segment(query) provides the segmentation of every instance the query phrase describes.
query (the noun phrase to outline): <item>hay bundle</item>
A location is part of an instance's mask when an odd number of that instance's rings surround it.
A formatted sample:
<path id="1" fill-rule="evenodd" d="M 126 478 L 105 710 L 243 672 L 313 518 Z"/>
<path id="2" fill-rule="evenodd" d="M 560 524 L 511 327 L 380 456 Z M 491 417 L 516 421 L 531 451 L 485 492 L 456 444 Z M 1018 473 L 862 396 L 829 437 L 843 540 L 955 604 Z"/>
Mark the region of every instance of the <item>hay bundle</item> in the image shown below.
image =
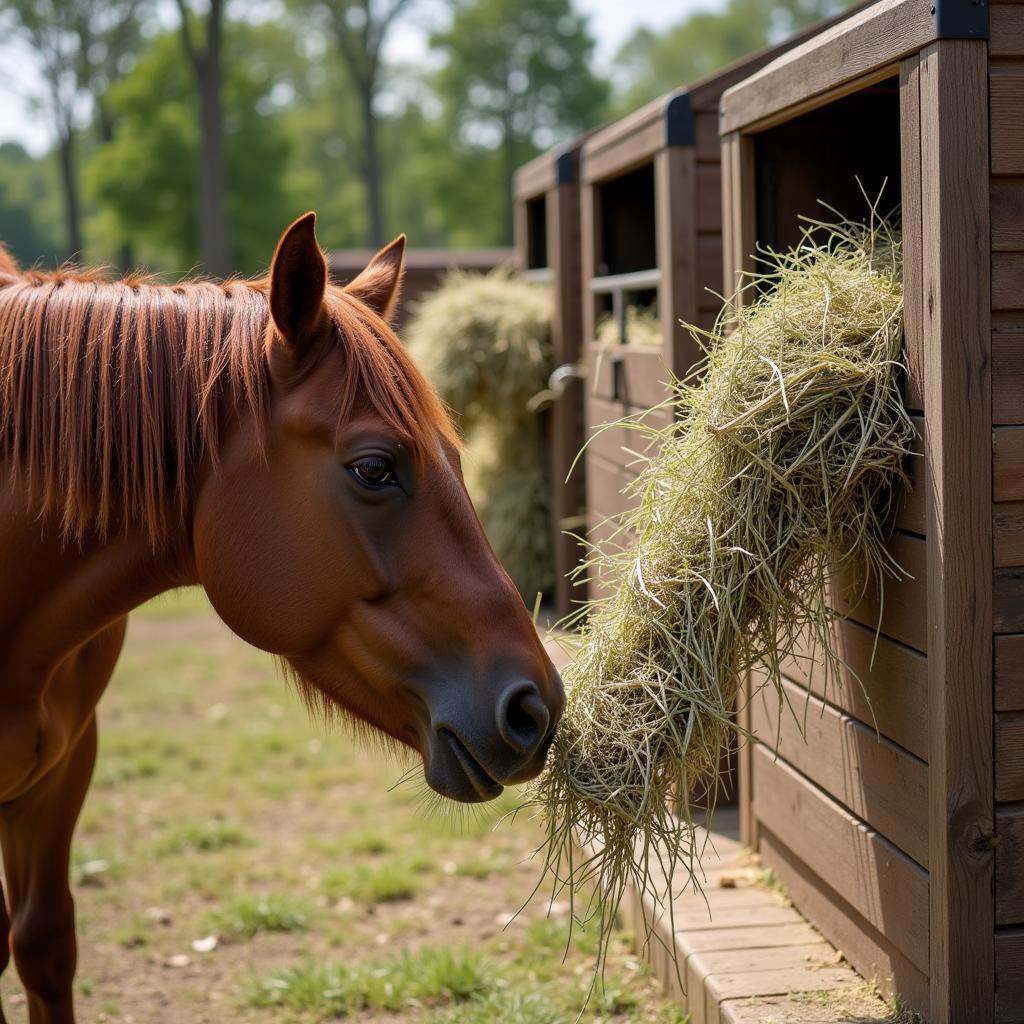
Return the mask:
<path id="1" fill-rule="evenodd" d="M 547 824 L 546 864 L 558 886 L 597 881 L 604 934 L 628 882 L 657 900 L 680 864 L 693 874 L 695 834 L 689 800 L 707 799 L 734 726 L 730 720 L 742 676 L 756 665 L 780 688 L 780 658 L 809 635 L 827 674 L 837 672 L 830 588 L 840 579 L 870 588 L 899 571 L 884 548 L 885 526 L 914 432 L 899 392 L 902 309 L 900 239 L 887 224 L 832 226 L 817 245 L 810 229 L 798 251 L 770 257 L 774 268 L 758 279 L 765 296 L 745 308 L 730 307 L 709 339 L 701 382 L 678 383 L 674 399 L 681 421 L 662 432 L 649 432 L 661 446 L 635 487 L 639 505 L 623 519 L 635 541 L 616 551 L 595 556 L 602 574 L 621 581 L 616 593 L 592 609 L 577 656 L 565 674 L 569 703 L 546 770 L 531 793 Z M 572 862 L 574 836 L 600 851 L 584 864 Z M 676 786 L 683 802 L 674 815 L 666 808 Z"/>
<path id="2" fill-rule="evenodd" d="M 467 486 L 496 554 L 529 604 L 553 584 L 548 456 L 543 420 L 530 401 L 546 388 L 553 365 L 551 334 L 553 299 L 549 288 L 520 280 L 502 267 L 483 276 L 456 271 L 449 273 L 440 287 L 418 304 L 405 334 L 409 348 L 417 363 L 457 415 L 467 443 L 464 467 Z"/>

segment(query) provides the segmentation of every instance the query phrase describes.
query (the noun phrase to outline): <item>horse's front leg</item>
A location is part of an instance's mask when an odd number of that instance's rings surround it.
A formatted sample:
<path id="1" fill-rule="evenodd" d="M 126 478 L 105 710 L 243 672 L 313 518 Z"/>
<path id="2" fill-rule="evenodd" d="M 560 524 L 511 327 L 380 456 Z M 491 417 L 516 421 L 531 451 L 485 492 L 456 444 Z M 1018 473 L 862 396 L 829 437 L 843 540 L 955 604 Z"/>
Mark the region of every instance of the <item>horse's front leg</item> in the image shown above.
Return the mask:
<path id="1" fill-rule="evenodd" d="M 69 862 L 73 831 L 92 776 L 96 752 L 96 718 L 92 718 L 62 762 L 27 793 L 0 809 L 0 837 L 9 891 L 12 923 L 11 944 L 14 960 L 27 995 L 30 1024 L 74 1024 L 72 988 L 77 961 L 73 899 L 69 887 Z"/>
<path id="2" fill-rule="evenodd" d="M 0 883 L 0 979 L 10 962 L 10 922 L 2 883 Z M 3 1010 L 2 1001 L 0 1001 L 0 1024 L 6 1024 L 6 1019 Z"/>

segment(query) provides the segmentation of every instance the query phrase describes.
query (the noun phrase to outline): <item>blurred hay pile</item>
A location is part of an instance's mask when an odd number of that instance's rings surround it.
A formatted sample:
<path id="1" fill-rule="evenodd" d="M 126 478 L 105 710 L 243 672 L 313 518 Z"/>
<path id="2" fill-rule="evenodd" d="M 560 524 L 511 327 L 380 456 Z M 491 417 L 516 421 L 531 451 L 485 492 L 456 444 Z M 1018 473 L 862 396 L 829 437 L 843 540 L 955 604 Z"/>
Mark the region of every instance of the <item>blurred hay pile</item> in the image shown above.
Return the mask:
<path id="1" fill-rule="evenodd" d="M 883 547 L 890 508 L 906 482 L 903 466 L 914 433 L 900 395 L 902 320 L 901 253 L 898 231 L 872 217 L 871 225 L 815 225 L 796 252 L 770 256 L 771 271 L 757 277 L 764 297 L 745 308 L 731 304 L 707 342 L 702 378 L 678 383 L 673 399 L 681 420 L 663 432 L 648 431 L 661 445 L 635 486 L 637 506 L 622 523 L 637 539 L 623 550 L 594 556 L 603 577 L 621 580 L 617 592 L 591 609 L 575 660 L 564 673 L 569 703 L 545 771 L 531 793 L 547 825 L 546 864 L 558 889 L 597 881 L 602 926 L 608 929 L 627 883 L 659 902 L 680 864 L 693 877 L 695 835 L 690 802 L 712 801 L 721 759 L 736 727 L 731 720 L 742 675 L 757 665 L 780 692 L 780 659 L 809 635 L 823 671 L 833 677 L 841 665 L 832 644 L 830 590 L 841 579 L 862 590 L 900 572 Z M 573 859 L 574 838 L 598 852 L 583 863 Z M 681 805 L 669 812 L 669 797 L 678 790 Z"/>
<path id="2" fill-rule="evenodd" d="M 531 606 L 537 593 L 547 591 L 553 583 L 548 455 L 542 417 L 532 409 L 531 399 L 545 389 L 552 369 L 551 328 L 554 301 L 549 287 L 528 283 L 502 267 L 483 276 L 453 270 L 439 288 L 417 305 L 405 333 L 412 356 L 457 416 L 468 444 L 463 463 L 467 486 L 493 547 L 527 603 Z"/>
<path id="3" fill-rule="evenodd" d="M 657 346 L 662 344 L 663 334 L 661 323 L 657 312 L 649 308 L 632 305 L 626 307 L 626 343 L 630 345 L 649 346 Z M 596 341 L 603 346 L 608 347 L 620 344 L 619 326 L 615 317 L 609 314 L 601 318 L 596 327 Z"/>

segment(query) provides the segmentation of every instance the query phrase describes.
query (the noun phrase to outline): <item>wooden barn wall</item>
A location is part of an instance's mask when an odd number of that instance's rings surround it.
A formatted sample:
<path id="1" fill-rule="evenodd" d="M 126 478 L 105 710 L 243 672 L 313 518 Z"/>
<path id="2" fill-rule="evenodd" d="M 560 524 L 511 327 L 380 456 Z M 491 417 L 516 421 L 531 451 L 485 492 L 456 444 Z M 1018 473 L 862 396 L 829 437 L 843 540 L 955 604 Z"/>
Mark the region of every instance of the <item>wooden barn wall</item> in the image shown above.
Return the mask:
<path id="1" fill-rule="evenodd" d="M 913 260 L 921 245 L 917 58 L 904 66 L 900 89 L 904 230 L 908 259 L 907 402 L 919 434 L 908 468 L 914 491 L 900 504 L 890 549 L 910 578 L 887 584 L 883 609 L 874 597 L 849 610 L 850 620 L 837 629 L 838 646 L 852 671 L 826 690 L 820 669 L 811 670 L 811 654 L 786 660 L 783 702 L 753 679 L 748 724 L 764 741 L 748 763 L 752 839 L 799 909 L 838 947 L 865 977 L 876 978 L 889 994 L 898 993 L 913 1006 L 926 1009 L 929 999 L 929 770 L 927 572 L 925 435 L 919 306 L 913 297 L 920 294 L 919 265 Z M 754 216 L 752 139 L 726 138 L 731 207 Z"/>
<path id="2" fill-rule="evenodd" d="M 1024 4 L 998 3 L 992 5 L 989 76 L 991 129 L 992 354 L 994 611 L 994 741 L 997 848 L 995 905 L 996 1019 L 1004 1024 L 1024 1022 Z"/>

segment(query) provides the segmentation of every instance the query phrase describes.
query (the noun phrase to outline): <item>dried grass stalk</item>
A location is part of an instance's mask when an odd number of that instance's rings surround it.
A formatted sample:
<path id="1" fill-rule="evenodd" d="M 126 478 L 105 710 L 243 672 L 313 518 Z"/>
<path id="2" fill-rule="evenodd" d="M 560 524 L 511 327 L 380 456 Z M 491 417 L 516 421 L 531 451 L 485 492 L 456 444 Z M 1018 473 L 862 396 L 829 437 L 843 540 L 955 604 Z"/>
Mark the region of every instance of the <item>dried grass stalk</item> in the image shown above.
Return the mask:
<path id="1" fill-rule="evenodd" d="M 697 885 L 694 813 L 699 801 L 712 802 L 721 759 L 736 729 L 732 719 L 742 676 L 757 665 L 782 698 L 780 660 L 810 636 L 822 672 L 833 678 L 841 666 L 833 641 L 833 586 L 873 588 L 900 571 L 884 547 L 890 511 L 906 480 L 904 465 L 915 432 L 900 396 L 902 321 L 901 254 L 897 231 L 873 214 L 869 224 L 815 225 L 795 252 L 768 255 L 771 269 L 756 278 L 764 297 L 745 308 L 732 301 L 706 342 L 707 360 L 698 375 L 677 384 L 672 401 L 680 420 L 665 431 L 646 431 L 657 450 L 635 487 L 636 507 L 622 519 L 623 535 L 636 539 L 592 558 L 591 569 L 620 582 L 612 596 L 590 608 L 577 655 L 565 674 L 568 707 L 544 772 L 530 795 L 548 828 L 543 854 L 556 890 L 595 883 L 599 901 L 586 912 L 599 915 L 605 939 L 627 884 L 660 904 L 674 878 Z M 599 851 L 586 860 L 573 859 L 577 844 Z M 671 813 L 668 801 L 677 790 L 682 800 Z"/>

